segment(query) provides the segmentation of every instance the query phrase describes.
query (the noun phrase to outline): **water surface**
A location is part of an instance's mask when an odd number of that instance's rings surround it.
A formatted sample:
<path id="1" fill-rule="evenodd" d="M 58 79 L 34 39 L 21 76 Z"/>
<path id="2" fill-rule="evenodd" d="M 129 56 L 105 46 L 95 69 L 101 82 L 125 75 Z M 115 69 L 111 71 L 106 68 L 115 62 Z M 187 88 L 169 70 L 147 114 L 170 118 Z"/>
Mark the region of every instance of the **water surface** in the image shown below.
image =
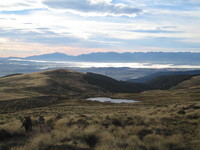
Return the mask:
<path id="1" fill-rule="evenodd" d="M 89 98 L 85 100 L 95 101 L 104 102 L 119 103 L 134 103 L 139 102 L 141 101 L 134 100 L 120 99 L 113 99 L 105 97 L 98 97 L 94 98 Z"/>

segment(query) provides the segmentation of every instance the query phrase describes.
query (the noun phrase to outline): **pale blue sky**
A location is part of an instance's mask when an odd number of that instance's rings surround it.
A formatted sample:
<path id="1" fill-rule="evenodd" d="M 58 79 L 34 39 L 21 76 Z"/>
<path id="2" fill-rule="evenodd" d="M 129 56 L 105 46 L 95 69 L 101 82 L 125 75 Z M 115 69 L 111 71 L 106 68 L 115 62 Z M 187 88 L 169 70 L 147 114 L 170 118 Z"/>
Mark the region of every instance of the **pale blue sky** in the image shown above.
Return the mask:
<path id="1" fill-rule="evenodd" d="M 152 51 L 157 52 L 183 52 L 187 51 L 194 52 L 200 52 L 200 0 L 175 0 L 171 1 L 161 0 L 7 0 L 0 3 L 0 57 L 17 56 L 25 56 L 56 52 L 60 52 L 72 55 L 76 55 L 95 52 L 107 52 L 111 51 L 120 52 L 148 52 Z"/>

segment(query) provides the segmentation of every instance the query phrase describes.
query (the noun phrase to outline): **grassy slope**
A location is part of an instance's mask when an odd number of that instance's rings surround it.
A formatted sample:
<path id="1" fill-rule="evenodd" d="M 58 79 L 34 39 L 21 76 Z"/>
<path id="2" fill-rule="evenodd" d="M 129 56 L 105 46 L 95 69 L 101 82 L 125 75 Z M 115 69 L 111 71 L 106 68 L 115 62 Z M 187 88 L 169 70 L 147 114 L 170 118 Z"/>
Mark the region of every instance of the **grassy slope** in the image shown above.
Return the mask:
<path id="1" fill-rule="evenodd" d="M 135 98 L 136 99 L 144 101 L 142 102 L 151 103 L 161 103 L 165 104 L 176 103 L 185 103 L 195 101 L 200 101 L 200 76 L 195 76 L 190 79 L 182 82 L 175 86 L 170 88 L 169 90 L 155 90 L 145 91 L 140 93 L 134 94 L 117 94 L 116 97 L 125 97 L 131 99 Z"/>
<path id="2" fill-rule="evenodd" d="M 0 96 L 1 94 L 0 100 L 11 99 L 21 98 L 32 97 L 50 95 L 68 95 L 71 93 L 77 93 L 94 91 L 101 90 L 101 88 L 91 85 L 87 84 L 82 78 L 84 74 L 77 72 L 64 69 L 60 69 L 58 70 L 54 70 L 36 73 L 34 73 L 9 77 L 0 78 Z"/>
<path id="3" fill-rule="evenodd" d="M 46 107 L 43 107 L 1 114 L 0 127 L 9 133 L 12 137 L 5 140 L 0 144 L 1 147 L 6 148 L 12 147 L 12 150 L 32 150 L 36 149 L 61 150 L 113 150 L 128 150 L 132 149 L 139 150 L 199 150 L 200 146 L 200 80 L 200 76 L 196 76 L 175 86 L 169 90 L 161 90 L 147 91 L 139 93 L 119 93 L 110 96 L 117 98 L 124 98 L 141 100 L 141 103 L 131 104 L 119 104 L 103 103 L 84 101 L 80 95 L 58 104 Z M 20 128 L 20 118 L 27 114 L 31 116 L 34 122 L 34 128 L 31 141 L 27 143 L 24 137 L 24 133 Z M 43 133 L 39 133 L 37 127 L 36 118 L 41 114 L 45 117 L 47 132 Z"/>
<path id="4" fill-rule="evenodd" d="M 154 88 L 157 89 L 165 90 L 177 85 L 178 84 L 182 82 L 191 78 L 193 76 L 191 75 L 174 75 L 170 76 L 162 76 L 154 79 L 147 82 L 146 84 L 149 85 L 149 86 Z"/>
<path id="5" fill-rule="evenodd" d="M 82 93 L 94 93 L 95 94 L 111 92 L 120 92 L 124 93 L 131 92 L 140 92 L 150 88 L 146 87 L 148 86 L 138 83 L 131 83 L 114 80 L 114 79 L 101 75 L 89 73 L 85 74 L 65 69 L 59 69 L 55 70 L 41 72 L 21 75 L 11 76 L 0 78 L 0 96 L 1 94 L 0 100 L 18 99 L 23 98 L 27 98 L 41 96 L 62 96 L 60 95 L 68 96 L 73 94 Z"/>
<path id="6" fill-rule="evenodd" d="M 200 74 L 200 70 L 184 71 L 178 71 L 172 70 L 174 71 L 166 71 L 158 72 L 142 77 L 134 79 L 131 79 L 127 81 L 134 82 L 140 82 L 144 83 L 155 79 L 163 76 L 176 76 L 181 75 L 179 76 L 186 75 L 192 75 L 190 76 L 198 75 Z"/>
<path id="7" fill-rule="evenodd" d="M 139 92 L 150 89 L 151 88 L 147 85 L 140 83 L 127 82 L 123 81 L 118 81 L 109 77 L 104 76 L 99 74 L 90 73 L 86 73 L 83 78 L 90 84 L 98 86 L 103 88 L 111 92 L 117 93 L 119 92 L 128 93 Z"/>
<path id="8" fill-rule="evenodd" d="M 194 99 L 189 101 L 182 91 L 178 91 L 184 96 L 180 99 L 171 97 L 176 93 L 168 94 L 172 91 L 153 91 L 152 95 L 148 98 L 148 92 L 130 95 L 125 94 L 113 95 L 113 96 L 125 98 L 127 96 L 132 99 L 138 96 L 141 96 L 142 103 L 132 104 L 119 104 L 103 103 L 83 101 L 78 97 L 53 106 L 36 108 L 13 113 L 1 114 L 0 127 L 4 129 L 13 136 L 6 141 L 3 142 L 5 147 L 13 147 L 13 150 L 28 150 L 41 149 L 76 150 L 111 150 L 127 150 L 131 149 L 142 150 L 199 150 L 200 142 L 200 132 L 199 119 L 200 115 L 199 111 L 200 107 L 200 102 Z M 25 138 L 22 137 L 24 133 L 20 128 L 20 118 L 26 114 L 31 116 L 34 121 L 33 135 L 31 141 L 27 143 Z M 39 133 L 36 121 L 36 118 L 41 114 L 45 117 L 47 132 L 43 133 Z M 165 103 L 167 99 L 169 102 Z"/>
<path id="9" fill-rule="evenodd" d="M 182 82 L 176 86 L 171 88 L 172 89 L 188 89 L 192 90 L 195 89 L 199 89 L 200 87 L 199 88 L 200 82 L 200 76 L 194 76 L 194 78 L 193 76 L 191 80 L 187 80 L 183 82 Z"/>

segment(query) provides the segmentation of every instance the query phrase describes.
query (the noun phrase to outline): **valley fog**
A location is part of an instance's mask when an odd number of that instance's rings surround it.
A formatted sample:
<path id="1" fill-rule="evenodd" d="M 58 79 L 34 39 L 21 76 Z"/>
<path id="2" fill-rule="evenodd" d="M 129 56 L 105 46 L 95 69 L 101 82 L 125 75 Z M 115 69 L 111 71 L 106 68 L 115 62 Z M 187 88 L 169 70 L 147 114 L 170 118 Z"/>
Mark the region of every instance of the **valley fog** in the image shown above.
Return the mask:
<path id="1" fill-rule="evenodd" d="M 63 61 L 52 61 L 36 60 L 14 59 L 1 59 L 0 62 L 0 76 L 6 76 L 8 75 L 22 73 L 22 74 L 42 71 L 49 70 L 53 69 L 66 68 L 84 73 L 89 72 L 105 75 L 113 78 L 119 80 L 125 80 L 138 78 L 155 73 L 159 72 L 174 71 L 181 71 L 198 70 L 200 69 L 200 65 L 178 65 L 163 63 L 162 64 L 156 63 L 123 62 L 124 63 L 114 62 L 85 62 Z"/>
<path id="2" fill-rule="evenodd" d="M 79 62 L 61 61 L 51 61 L 33 60 L 29 60 L 15 59 L 11 59 L 11 61 L 17 61 L 14 63 L 19 64 L 28 65 L 28 63 L 26 64 L 26 62 L 31 62 L 33 63 L 42 64 L 47 66 L 39 69 L 44 69 L 56 67 L 71 67 L 88 68 L 94 68 L 92 67 L 99 68 L 106 68 L 111 67 L 118 68 L 122 67 L 135 68 L 156 69 L 173 68 L 182 68 L 191 69 L 189 68 L 196 69 L 200 69 L 200 65 L 181 65 L 167 64 L 145 63 L 128 62 L 126 63 L 112 62 L 106 63 L 108 62 Z M 25 63 L 23 63 L 24 61 Z"/>

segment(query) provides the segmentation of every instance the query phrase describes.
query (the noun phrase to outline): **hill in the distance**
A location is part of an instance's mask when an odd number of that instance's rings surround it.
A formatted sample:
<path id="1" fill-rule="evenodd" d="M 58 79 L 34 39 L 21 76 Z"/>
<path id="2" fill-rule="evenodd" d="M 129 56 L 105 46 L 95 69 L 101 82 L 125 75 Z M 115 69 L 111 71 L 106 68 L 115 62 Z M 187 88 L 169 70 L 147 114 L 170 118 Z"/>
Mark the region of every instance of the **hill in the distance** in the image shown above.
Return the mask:
<path id="1" fill-rule="evenodd" d="M 82 78 L 83 74 L 78 72 L 62 69 L 58 70 L 55 70 L 40 72 L 28 74 L 18 75 L 8 77 L 4 77 L 0 78 L 0 91 L 4 98 L 13 96 L 13 98 L 22 97 L 30 97 L 48 95 L 61 95 L 65 93 L 76 92 L 83 92 L 91 90 L 98 90 L 101 88 L 87 84 L 82 81 Z"/>
<path id="2" fill-rule="evenodd" d="M 188 80 L 194 76 L 192 75 L 173 75 L 169 76 L 162 76 L 154 79 L 147 82 L 145 83 L 154 89 L 156 89 L 165 90 L 177 85 L 178 84 L 186 80 Z"/>
<path id="3" fill-rule="evenodd" d="M 56 69 L 58 70 L 53 70 L 34 73 L 28 74 L 17 75 L 5 77 L 0 78 L 0 93 L 2 96 L 0 99 L 4 100 L 7 99 L 11 99 L 27 97 L 47 96 L 52 95 L 68 95 L 76 93 L 99 93 L 116 92 L 125 93 L 132 92 L 132 93 L 136 92 L 140 92 L 149 89 L 146 85 L 136 83 L 131 83 L 119 81 L 113 79 L 105 76 L 91 73 L 87 73 L 87 74 L 69 70 L 65 69 Z"/>
<path id="4" fill-rule="evenodd" d="M 156 73 L 146 76 L 137 79 L 127 80 L 127 81 L 131 82 L 140 83 L 144 83 L 153 89 L 166 90 L 171 88 L 186 80 L 188 80 L 194 76 L 200 75 L 200 70 L 195 70 L 191 71 L 178 71 L 164 72 L 160 72 Z"/>
<path id="5" fill-rule="evenodd" d="M 200 88 L 200 76 L 193 76 L 191 79 L 187 80 L 184 81 L 180 83 L 175 86 L 174 85 L 171 89 L 170 87 L 171 90 L 184 89 L 189 89 L 193 91 L 194 93 L 195 91 L 193 90 L 199 90 Z M 199 91 L 198 94 L 200 94 Z"/>
<path id="6" fill-rule="evenodd" d="M 194 70 L 190 71 L 171 71 L 159 72 L 155 73 L 142 77 L 134 79 L 129 79 L 125 81 L 132 82 L 137 82 L 142 83 L 149 82 L 153 80 L 157 80 L 155 79 L 165 76 L 178 76 L 189 75 L 187 76 L 193 75 L 191 76 L 196 75 L 200 75 L 200 70 Z"/>

